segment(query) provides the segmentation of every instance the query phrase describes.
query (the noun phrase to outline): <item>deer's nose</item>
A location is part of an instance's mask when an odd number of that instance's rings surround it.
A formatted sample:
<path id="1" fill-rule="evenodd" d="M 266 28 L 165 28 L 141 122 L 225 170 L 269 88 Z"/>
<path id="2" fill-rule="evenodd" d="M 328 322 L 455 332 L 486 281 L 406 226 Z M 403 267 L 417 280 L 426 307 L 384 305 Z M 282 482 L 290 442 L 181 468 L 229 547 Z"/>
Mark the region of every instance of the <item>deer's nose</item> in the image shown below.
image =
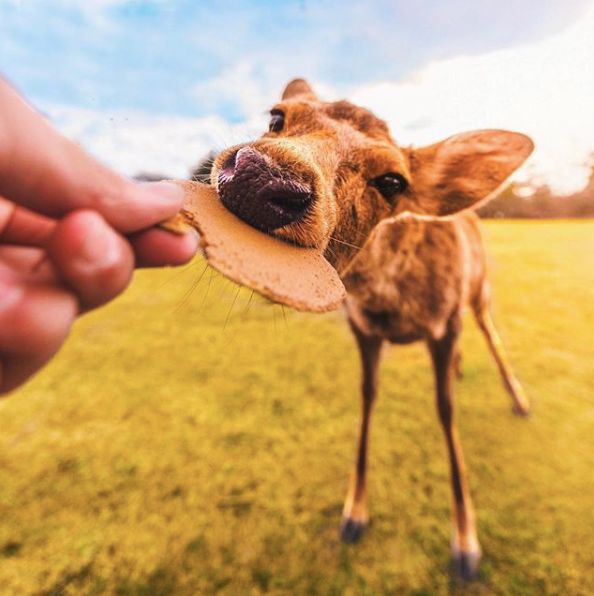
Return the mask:
<path id="1" fill-rule="evenodd" d="M 251 147 L 243 147 L 227 157 L 221 168 L 218 178 L 219 195 L 226 208 L 250 225 L 265 232 L 269 232 L 302 219 L 313 202 L 314 196 L 311 187 L 278 170 L 267 157 Z"/>

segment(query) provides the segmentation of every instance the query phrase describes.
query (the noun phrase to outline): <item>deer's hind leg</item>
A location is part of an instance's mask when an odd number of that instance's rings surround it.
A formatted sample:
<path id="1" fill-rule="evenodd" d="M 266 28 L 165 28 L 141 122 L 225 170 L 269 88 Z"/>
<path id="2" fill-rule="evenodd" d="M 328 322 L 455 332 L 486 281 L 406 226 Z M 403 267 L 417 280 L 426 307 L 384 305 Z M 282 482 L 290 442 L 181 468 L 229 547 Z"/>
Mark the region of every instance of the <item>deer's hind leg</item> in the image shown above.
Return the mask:
<path id="1" fill-rule="evenodd" d="M 375 336 L 368 336 L 364 334 L 351 322 L 351 327 L 355 336 L 361 357 L 362 371 L 362 412 L 356 460 L 343 510 L 343 517 L 340 531 L 342 540 L 349 543 L 357 542 L 361 537 L 368 524 L 369 517 L 367 508 L 366 489 L 368 441 L 372 409 L 377 395 L 378 371 L 381 349 L 383 342 L 382 338 Z"/>
<path id="2" fill-rule="evenodd" d="M 496 362 L 505 387 L 512 399 L 514 413 L 521 416 L 527 416 L 530 412 L 530 404 L 522 386 L 513 372 L 503 344 L 498 333 L 493 321 L 490 308 L 490 291 L 488 285 L 485 284 L 479 298 L 473 305 L 473 310 L 478 324 L 485 338 L 491 353 Z"/>
<path id="3" fill-rule="evenodd" d="M 429 348 L 432 358 L 434 370 L 438 413 L 445 436 L 449 456 L 453 497 L 453 538 L 452 543 L 453 559 L 457 574 L 466 579 L 473 579 L 477 576 L 481 550 L 477 535 L 474 509 L 467 482 L 463 453 L 454 422 L 452 383 L 452 378 L 454 371 L 454 360 L 459 332 L 459 320 L 454 320 L 449 323 L 447 333 L 441 340 L 429 340 Z"/>

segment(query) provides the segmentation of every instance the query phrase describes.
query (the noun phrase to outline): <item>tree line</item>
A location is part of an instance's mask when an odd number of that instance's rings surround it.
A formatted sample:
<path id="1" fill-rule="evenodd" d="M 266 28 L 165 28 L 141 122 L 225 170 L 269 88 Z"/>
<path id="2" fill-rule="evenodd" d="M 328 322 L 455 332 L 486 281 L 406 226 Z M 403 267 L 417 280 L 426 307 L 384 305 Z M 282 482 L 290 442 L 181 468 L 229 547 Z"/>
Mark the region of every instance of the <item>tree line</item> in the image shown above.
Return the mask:
<path id="1" fill-rule="evenodd" d="M 503 189 L 497 196 L 476 211 L 482 218 L 519 218 L 530 219 L 579 218 L 594 217 L 594 155 L 591 161 L 590 174 L 588 183 L 584 189 L 569 195 L 557 195 L 546 185 L 538 187 L 530 197 L 522 196 L 521 188 L 516 184 L 512 184 Z M 209 152 L 190 172 L 189 179 L 208 183 L 213 161 L 216 156 L 215 152 Z M 135 177 L 140 180 L 160 180 L 168 177 L 150 173 L 141 173 Z"/>

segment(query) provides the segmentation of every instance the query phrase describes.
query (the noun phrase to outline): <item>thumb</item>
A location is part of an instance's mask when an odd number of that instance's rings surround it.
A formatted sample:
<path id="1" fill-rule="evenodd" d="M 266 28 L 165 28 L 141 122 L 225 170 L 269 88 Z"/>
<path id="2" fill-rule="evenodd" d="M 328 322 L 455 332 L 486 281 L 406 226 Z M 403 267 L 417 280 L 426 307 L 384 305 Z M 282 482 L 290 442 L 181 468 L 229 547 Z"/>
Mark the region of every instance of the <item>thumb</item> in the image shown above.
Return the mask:
<path id="1" fill-rule="evenodd" d="M 168 183 L 137 184 L 104 166 L 91 157 L 80 147 L 59 134 L 6 83 L 0 79 L 0 194 L 13 201 L 36 212 L 58 218 L 75 209 L 89 208 L 99 212 L 114 228 L 123 233 L 128 233 L 149 227 L 175 214 L 182 207 L 183 191 L 179 186 Z"/>

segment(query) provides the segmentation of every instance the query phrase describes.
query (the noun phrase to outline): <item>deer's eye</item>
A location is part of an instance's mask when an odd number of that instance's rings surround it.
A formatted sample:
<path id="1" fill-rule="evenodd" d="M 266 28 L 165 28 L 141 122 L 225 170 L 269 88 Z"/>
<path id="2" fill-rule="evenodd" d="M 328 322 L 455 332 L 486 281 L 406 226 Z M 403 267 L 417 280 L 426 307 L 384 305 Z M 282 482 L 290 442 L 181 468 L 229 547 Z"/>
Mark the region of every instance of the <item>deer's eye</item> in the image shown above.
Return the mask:
<path id="1" fill-rule="evenodd" d="M 405 178 L 399 174 L 395 173 L 386 173 L 371 180 L 370 184 L 376 188 L 386 199 L 391 200 L 394 196 L 403 192 L 406 190 L 407 182 Z"/>
<path id="2" fill-rule="evenodd" d="M 269 132 L 279 132 L 283 129 L 284 125 L 284 113 L 279 110 L 271 110 L 271 116 L 269 124 Z"/>

